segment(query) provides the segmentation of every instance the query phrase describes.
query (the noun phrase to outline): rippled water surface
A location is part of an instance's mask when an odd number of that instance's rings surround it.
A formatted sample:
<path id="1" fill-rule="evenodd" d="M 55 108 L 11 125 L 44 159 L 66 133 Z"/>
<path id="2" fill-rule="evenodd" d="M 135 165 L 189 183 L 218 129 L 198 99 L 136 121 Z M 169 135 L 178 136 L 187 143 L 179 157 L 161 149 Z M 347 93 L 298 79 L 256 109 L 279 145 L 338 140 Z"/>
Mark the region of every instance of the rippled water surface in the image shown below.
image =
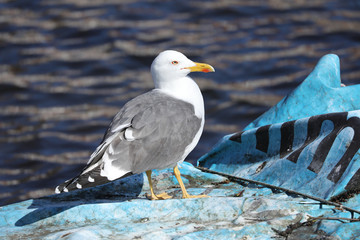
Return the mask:
<path id="1" fill-rule="evenodd" d="M 341 59 L 342 81 L 346 84 L 356 84 L 360 79 L 360 1 L 323 0 L 305 1 L 300 0 L 208 1 L 73 0 L 13 1 L 0 0 L 0 205 L 53 193 L 54 187 L 79 172 L 91 153 L 100 141 L 109 122 L 123 104 L 130 99 L 152 88 L 153 84 L 150 75 L 149 68 L 154 56 L 166 49 L 175 49 L 181 51 L 194 61 L 207 62 L 215 67 L 216 72 L 212 74 L 195 73 L 191 76 L 197 80 L 203 92 L 206 105 L 206 123 L 204 133 L 198 145 L 187 159 L 192 162 L 205 153 L 224 135 L 240 130 L 297 86 L 312 69 L 321 56 L 328 53 L 337 53 Z"/>

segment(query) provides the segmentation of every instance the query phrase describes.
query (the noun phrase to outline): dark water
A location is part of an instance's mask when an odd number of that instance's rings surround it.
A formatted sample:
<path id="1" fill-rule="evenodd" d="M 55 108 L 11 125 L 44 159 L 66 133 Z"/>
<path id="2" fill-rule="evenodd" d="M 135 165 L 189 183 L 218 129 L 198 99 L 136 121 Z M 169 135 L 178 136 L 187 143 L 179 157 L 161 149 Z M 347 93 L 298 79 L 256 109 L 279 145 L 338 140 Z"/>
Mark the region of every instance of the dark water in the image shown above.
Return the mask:
<path id="1" fill-rule="evenodd" d="M 342 80 L 346 84 L 356 84 L 360 79 L 360 1 L 324 0 L 304 1 L 300 0 L 212 1 L 67 0 L 17 1 L 0 0 L 0 205 L 53 193 L 54 187 L 77 173 L 100 141 L 107 126 L 112 117 L 126 101 L 152 88 L 149 67 L 154 57 L 166 48 L 179 50 L 195 61 L 207 62 L 216 68 L 216 74 L 192 74 L 202 89 L 206 104 L 206 120 L 205 131 L 199 144 L 187 160 L 192 162 L 205 153 L 224 135 L 240 130 L 297 86 L 311 70 L 321 56 L 327 53 L 337 53 L 341 59 Z"/>

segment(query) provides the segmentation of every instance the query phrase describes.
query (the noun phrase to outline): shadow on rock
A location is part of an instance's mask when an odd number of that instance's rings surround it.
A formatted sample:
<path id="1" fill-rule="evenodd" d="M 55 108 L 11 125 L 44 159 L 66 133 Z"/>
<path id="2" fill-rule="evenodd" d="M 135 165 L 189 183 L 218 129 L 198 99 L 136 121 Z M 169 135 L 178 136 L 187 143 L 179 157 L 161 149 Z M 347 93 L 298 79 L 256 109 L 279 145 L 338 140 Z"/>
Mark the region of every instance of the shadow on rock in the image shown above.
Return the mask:
<path id="1" fill-rule="evenodd" d="M 34 199 L 29 209 L 35 209 L 35 210 L 25 215 L 14 224 L 19 227 L 35 223 L 39 221 L 47 220 L 47 219 L 53 223 L 58 221 L 60 225 L 63 218 L 52 218 L 55 216 L 72 208 L 82 205 L 86 205 L 90 208 L 97 204 L 104 203 L 122 202 L 137 198 L 140 194 L 142 190 L 144 182 L 143 174 L 137 174 L 106 184 L 96 187 L 78 190 L 71 192 L 47 196 L 42 198 Z M 76 219 L 77 215 L 73 217 Z"/>

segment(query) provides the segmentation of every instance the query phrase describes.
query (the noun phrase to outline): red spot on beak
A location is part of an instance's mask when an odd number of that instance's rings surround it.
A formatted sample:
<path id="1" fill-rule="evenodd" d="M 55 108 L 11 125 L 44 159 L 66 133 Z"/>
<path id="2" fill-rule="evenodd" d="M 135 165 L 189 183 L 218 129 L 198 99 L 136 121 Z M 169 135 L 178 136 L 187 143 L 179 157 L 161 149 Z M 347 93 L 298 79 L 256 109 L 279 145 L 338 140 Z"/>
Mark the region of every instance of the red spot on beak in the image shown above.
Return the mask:
<path id="1" fill-rule="evenodd" d="M 210 73 L 209 69 L 202 69 L 202 72 L 208 73 L 209 71 Z"/>

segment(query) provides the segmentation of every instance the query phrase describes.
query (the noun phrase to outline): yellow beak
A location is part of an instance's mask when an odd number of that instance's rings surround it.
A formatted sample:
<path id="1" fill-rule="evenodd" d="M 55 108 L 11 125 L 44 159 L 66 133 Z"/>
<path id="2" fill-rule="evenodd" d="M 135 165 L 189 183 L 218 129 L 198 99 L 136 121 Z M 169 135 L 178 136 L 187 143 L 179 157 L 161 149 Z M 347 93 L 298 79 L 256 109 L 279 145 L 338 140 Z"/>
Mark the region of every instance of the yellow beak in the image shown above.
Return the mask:
<path id="1" fill-rule="evenodd" d="M 188 69 L 192 72 L 215 72 L 215 70 L 211 65 L 203 63 L 197 63 L 195 62 L 196 65 L 192 67 L 187 67 L 187 69 Z"/>

